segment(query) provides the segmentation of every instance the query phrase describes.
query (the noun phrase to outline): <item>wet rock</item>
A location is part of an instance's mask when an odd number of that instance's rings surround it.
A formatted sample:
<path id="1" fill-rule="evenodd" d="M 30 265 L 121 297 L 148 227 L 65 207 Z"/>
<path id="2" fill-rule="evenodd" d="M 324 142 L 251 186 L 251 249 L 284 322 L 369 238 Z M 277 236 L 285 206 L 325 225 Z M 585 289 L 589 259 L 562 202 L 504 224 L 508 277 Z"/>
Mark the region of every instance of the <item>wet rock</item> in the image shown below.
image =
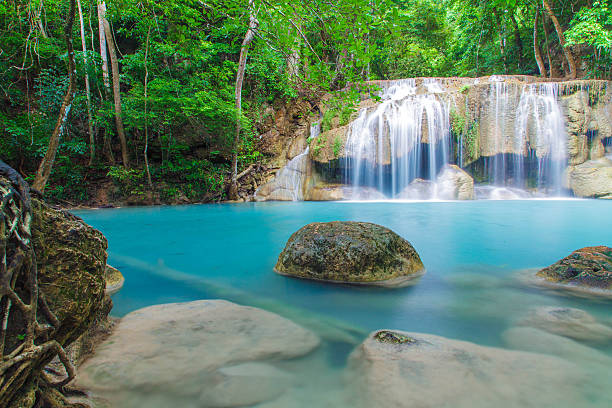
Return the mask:
<path id="1" fill-rule="evenodd" d="M 274 271 L 282 275 L 331 282 L 364 284 L 394 287 L 411 284 L 413 279 L 419 277 L 425 272 L 424 267 L 418 254 L 410 243 L 389 229 L 372 223 L 335 221 L 326 223 L 311 223 L 302 228 L 291 236 L 279 257 Z"/>
<path id="2" fill-rule="evenodd" d="M 78 360 L 79 354 L 71 351 L 70 347 L 102 316 L 106 318 L 112 304 L 105 294 L 104 272 L 107 255 L 107 242 L 104 236 L 98 231 L 86 224 L 79 218 L 67 212 L 54 209 L 38 198 L 32 197 L 31 242 L 35 255 L 39 289 L 48 304 L 50 309 L 59 321 L 59 327 L 46 339 L 40 337 L 35 344 L 40 344 L 47 340 L 55 340 L 65 348 L 72 361 Z M 35 355 L 28 364 L 20 366 L 20 370 L 11 383 L 3 383 L 3 389 L 0 393 L 0 406 L 27 408 L 34 406 L 39 397 L 39 379 L 41 369 L 51 363 L 56 354 L 54 351 Z M 9 354 L 21 343 L 20 339 L 25 331 L 23 317 L 16 307 L 12 307 L 7 323 L 6 330 L 5 354 Z M 28 294 L 22 289 L 28 287 L 27 274 L 22 272 L 18 275 L 15 287 L 18 294 L 28 301 Z M 44 323 L 43 313 L 39 310 L 39 320 Z M 3 183 L 8 181 L 2 177 Z M 0 200 L 4 198 L 0 192 Z"/>
<path id="3" fill-rule="evenodd" d="M 585 406 L 586 398 L 580 391 L 586 377 L 575 365 L 552 356 L 482 346 L 463 341 L 449 339 L 433 335 L 386 330 L 387 335 L 381 337 L 379 332 L 372 333 L 350 356 L 347 371 L 347 382 L 355 396 L 354 407 L 407 407 L 430 408 L 439 407 L 468 408 L 500 406 L 507 407 L 570 407 Z M 401 341 L 387 341 L 388 332 Z"/>
<path id="4" fill-rule="evenodd" d="M 580 197 L 603 198 L 612 199 L 612 160 L 606 157 L 596 160 L 590 160 L 578 165 L 568 168 L 568 186 L 573 191 L 576 196 Z"/>
<path id="5" fill-rule="evenodd" d="M 512 348 L 529 352 L 546 354 L 559 357 L 582 365 L 602 365 L 609 367 L 612 363 L 612 359 L 604 354 L 592 348 L 565 337 L 550 333 L 540 329 L 529 327 L 513 327 L 503 332 L 502 337 L 506 345 Z"/>
<path id="6" fill-rule="evenodd" d="M 305 199 L 311 201 L 334 201 L 343 200 L 349 193 L 350 188 L 346 186 L 342 185 L 332 184 L 324 184 L 312 187 L 306 194 Z"/>
<path id="7" fill-rule="evenodd" d="M 206 407 L 235 407 L 248 406 L 277 398 L 292 384 L 292 379 L 289 374 L 265 363 L 255 362 L 250 362 L 217 369 L 209 387 L 205 387 L 199 397 L 199 402 Z"/>
<path id="8" fill-rule="evenodd" d="M 600 323 L 590 314 L 580 309 L 561 307 L 541 307 L 531 311 L 523 320 L 519 321 L 519 326 L 528 326 L 541 329 L 550 333 L 574 339 L 579 341 L 596 342 L 603 343 L 608 342 L 612 342 L 612 327 Z"/>
<path id="9" fill-rule="evenodd" d="M 462 169 L 455 165 L 447 165 L 440 172 L 437 179 L 437 198 L 448 200 L 474 200 L 474 182 L 472 177 Z"/>
<path id="10" fill-rule="evenodd" d="M 89 327 L 100 311 L 106 308 L 105 289 L 105 276 L 107 240 L 100 232 L 86 224 L 79 218 L 65 211 L 52 209 L 43 202 L 33 198 L 32 205 L 33 210 L 32 239 L 38 266 L 39 284 L 51 308 L 61 322 L 60 328 L 56 334 L 57 340 L 66 345 L 75 340 Z"/>
<path id="11" fill-rule="evenodd" d="M 123 274 L 117 269 L 112 266 L 107 264 L 105 270 L 105 280 L 106 284 L 105 289 L 107 294 L 110 295 L 117 293 L 123 286 L 125 281 Z"/>
<path id="12" fill-rule="evenodd" d="M 433 195 L 434 191 L 434 183 L 428 180 L 419 179 L 415 179 L 406 187 L 398 194 L 394 197 L 399 199 L 414 200 L 424 200 L 431 199 Z"/>
<path id="13" fill-rule="evenodd" d="M 311 332 L 275 314 L 256 308 L 241 306 L 223 300 L 205 300 L 192 302 L 151 306 L 128 314 L 118 323 L 113 333 L 99 348 L 96 354 L 79 368 L 77 383 L 97 395 L 106 397 L 111 406 L 131 407 L 208 406 L 221 407 L 247 405 L 273 398 L 283 393 L 291 380 L 282 372 L 269 365 L 271 361 L 290 359 L 307 354 L 319 345 L 319 339 Z"/>
<path id="14" fill-rule="evenodd" d="M 590 289 L 596 289 L 608 291 L 612 290 L 612 248 L 604 246 L 597 246 L 593 247 L 586 247 L 575 251 L 571 254 L 550 266 L 543 269 L 537 272 L 536 276 L 542 278 L 547 282 Z"/>

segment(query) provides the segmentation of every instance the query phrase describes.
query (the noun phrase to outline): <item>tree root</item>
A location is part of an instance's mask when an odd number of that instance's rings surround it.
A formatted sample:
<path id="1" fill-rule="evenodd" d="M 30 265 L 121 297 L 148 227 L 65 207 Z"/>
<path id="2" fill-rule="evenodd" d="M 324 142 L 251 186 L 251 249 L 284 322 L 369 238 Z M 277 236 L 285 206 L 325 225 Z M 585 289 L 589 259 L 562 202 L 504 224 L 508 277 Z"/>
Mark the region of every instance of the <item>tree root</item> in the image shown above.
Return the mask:
<path id="1" fill-rule="evenodd" d="M 17 172 L 0 160 L 0 175 L 9 181 L 0 180 L 0 359 L 0 406 L 9 406 L 16 392 L 27 378 L 29 370 L 41 370 L 34 366 L 58 356 L 66 371 L 66 378 L 52 383 L 41 372 L 37 381 L 43 406 L 56 407 L 76 406 L 67 402 L 62 406 L 54 403 L 61 400 L 56 396 L 61 394 L 57 389 L 69 383 L 75 377 L 75 369 L 61 344 L 52 338 L 61 323 L 50 309 L 43 294 L 39 289 L 36 259 L 31 240 L 31 225 L 32 217 L 30 188 Z M 10 323 L 23 325 L 23 331 L 17 334 L 14 327 L 9 327 Z M 38 321 L 41 314 L 44 322 Z"/>

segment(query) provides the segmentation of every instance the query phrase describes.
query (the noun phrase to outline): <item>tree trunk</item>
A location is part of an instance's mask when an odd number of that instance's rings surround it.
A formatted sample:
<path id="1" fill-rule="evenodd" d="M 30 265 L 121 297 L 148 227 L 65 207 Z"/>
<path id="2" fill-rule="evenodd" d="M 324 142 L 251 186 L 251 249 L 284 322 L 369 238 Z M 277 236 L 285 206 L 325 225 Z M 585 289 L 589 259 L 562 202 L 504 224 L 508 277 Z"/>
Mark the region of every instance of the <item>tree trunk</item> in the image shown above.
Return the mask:
<path id="1" fill-rule="evenodd" d="M 546 23 L 546 15 L 542 13 L 542 25 L 545 38 L 545 43 L 547 58 L 549 65 L 549 78 L 559 78 L 560 74 L 556 68 L 554 64 L 553 58 L 552 56 L 549 38 L 549 32 L 548 27 Z"/>
<path id="2" fill-rule="evenodd" d="M 99 35 L 100 51 L 102 63 L 102 70 L 103 78 L 105 89 L 108 95 L 110 88 L 110 82 L 109 78 L 108 65 L 107 48 L 105 30 L 104 25 L 106 10 L 106 6 L 104 0 L 98 2 L 98 17 Z"/>
<path id="3" fill-rule="evenodd" d="M 502 23 L 495 9 L 493 9 L 493 13 L 495 17 L 497 23 L 499 34 L 499 45 L 500 51 L 502 58 L 504 70 L 504 74 L 508 74 L 507 56 L 505 50 L 505 31 L 503 28 Z"/>
<path id="4" fill-rule="evenodd" d="M 112 84 L 114 101 L 115 119 L 116 126 L 121 145 L 122 160 L 125 168 L 128 168 L 129 164 L 127 144 L 122 119 L 119 70 L 115 47 L 110 26 L 108 19 L 103 20 L 105 34 L 107 41 L 107 46 L 109 53 L 112 72 Z"/>
<path id="5" fill-rule="evenodd" d="M 81 4 L 80 0 L 77 0 L 77 5 L 79 14 L 80 26 L 81 40 L 85 70 L 85 80 L 87 103 L 88 127 L 89 136 L 90 144 L 90 154 L 89 165 L 92 165 L 95 155 L 95 144 L 93 128 L 92 121 L 90 88 L 89 77 L 87 70 L 88 64 L 87 51 L 85 39 L 84 23 Z"/>
<path id="6" fill-rule="evenodd" d="M 235 87 L 236 126 L 235 136 L 233 145 L 232 172 L 231 182 L 228 193 L 229 199 L 234 200 L 238 199 L 237 176 L 237 162 L 238 150 L 240 139 L 242 113 L 241 106 L 241 95 L 247 58 L 249 47 L 254 38 L 258 25 L 258 21 L 254 13 L 253 4 L 254 0 L 249 0 L 249 26 L 242 43 L 237 72 Z"/>
<path id="7" fill-rule="evenodd" d="M 516 19 L 513 14 L 510 14 L 510 20 L 512 21 L 514 28 L 514 32 L 515 44 L 516 44 L 519 55 L 518 56 L 518 67 L 519 69 L 523 67 L 524 65 L 523 53 L 524 51 L 523 43 L 520 34 L 520 30 L 517 22 Z"/>
<path id="8" fill-rule="evenodd" d="M 144 107 L 145 129 L 145 146 L 143 152 L 146 170 L 148 184 L 151 189 L 153 188 L 149 167 L 148 158 L 148 114 L 147 110 L 148 106 L 147 104 L 148 100 L 147 98 L 148 82 L 148 55 L 150 36 L 151 27 L 149 27 L 147 34 L 145 53 L 145 59 L 144 63 L 145 67 L 144 90 Z"/>
<path id="9" fill-rule="evenodd" d="M 535 57 L 541 77 L 546 77 L 547 75 L 546 69 L 543 61 L 541 49 L 539 44 L 537 31 L 539 18 L 539 8 L 536 9 L 534 20 L 533 35 L 533 44 Z"/>
<path id="10" fill-rule="evenodd" d="M 47 151 L 38 168 L 35 180 L 33 184 L 33 188 L 43 192 L 45 188 L 52 169 L 59 144 L 72 103 L 76 89 L 76 66 L 74 56 L 74 51 L 72 41 L 72 30 L 75 18 L 75 0 L 70 0 L 68 14 L 66 24 L 64 29 L 64 33 L 67 50 L 69 84 L 62 102 L 56 124 L 53 132 L 50 138 Z"/>
<path id="11" fill-rule="evenodd" d="M 542 0 L 544 6 L 552 21 L 558 36 L 560 45 L 563 52 L 567 61 L 568 66 L 569 70 L 569 79 L 575 79 L 577 74 L 576 71 L 576 64 L 573 55 L 568 47 L 566 47 L 566 43 L 563 30 L 558 21 L 549 4 L 547 0 Z"/>

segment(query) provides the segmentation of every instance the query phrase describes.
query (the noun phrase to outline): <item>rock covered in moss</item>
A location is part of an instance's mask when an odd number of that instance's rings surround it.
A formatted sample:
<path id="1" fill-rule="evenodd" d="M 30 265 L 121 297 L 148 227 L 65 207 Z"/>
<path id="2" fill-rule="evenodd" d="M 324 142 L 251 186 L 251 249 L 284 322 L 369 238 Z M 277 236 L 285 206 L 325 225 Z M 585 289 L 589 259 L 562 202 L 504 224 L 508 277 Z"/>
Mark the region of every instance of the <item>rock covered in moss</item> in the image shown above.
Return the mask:
<path id="1" fill-rule="evenodd" d="M 36 282 L 41 299 L 45 300 L 54 316 L 58 321 L 51 332 L 35 340 L 37 345 L 55 341 L 63 347 L 73 362 L 77 359 L 69 347 L 86 332 L 98 319 L 105 318 L 113 304 L 105 294 L 104 270 L 107 256 L 107 241 L 103 235 L 70 213 L 52 208 L 36 197 L 26 200 L 28 190 L 24 186 L 19 197 L 24 202 L 28 201 L 26 220 L 31 214 L 31 223 L 27 224 L 31 235 L 30 247 L 34 255 L 31 259 L 36 261 Z M 24 356 L 26 362 L 10 374 L 11 382 L 3 384 L 0 394 L 0 406 L 28 408 L 38 403 L 41 398 L 48 400 L 56 395 L 61 403 L 61 394 L 40 383 L 41 370 L 53 360 L 57 353 L 53 348 L 47 352 L 30 354 L 17 352 L 17 358 Z M 26 323 L 21 312 L 13 306 L 7 321 L 4 355 L 14 352 L 23 338 Z M 29 279 L 30 263 L 21 264 L 28 270 L 16 275 L 15 292 L 27 303 L 29 296 Z M 44 325 L 50 318 L 38 305 L 37 320 Z M 16 181 L 0 177 L 3 185 L 16 185 Z M 0 199 L 10 200 L 3 190 Z"/>
<path id="2" fill-rule="evenodd" d="M 575 251 L 570 255 L 551 265 L 537 272 L 536 276 L 544 279 L 549 282 L 559 284 L 582 287 L 582 288 L 612 291 L 612 248 L 605 246 L 595 246 L 593 247 L 586 247 Z"/>
<path id="3" fill-rule="evenodd" d="M 75 340 L 88 329 L 100 310 L 107 308 L 105 298 L 105 274 L 107 254 L 107 241 L 102 233 L 88 225 L 79 218 L 66 211 L 53 209 L 40 200 L 34 199 L 32 203 L 33 214 L 32 233 L 33 246 L 37 257 L 39 284 L 51 308 L 61 322 L 60 328 L 56 334 L 57 340 L 64 345 Z"/>
<path id="4" fill-rule="evenodd" d="M 409 242 L 387 228 L 372 223 L 335 221 L 324 223 L 311 223 L 300 229 L 291 236 L 279 257 L 274 270 L 281 275 L 331 282 L 364 284 L 394 287 L 410 284 L 413 279 L 419 277 L 425 272 L 423 264 L 418 254 Z"/>
<path id="5" fill-rule="evenodd" d="M 116 268 L 110 265 L 106 265 L 105 272 L 105 280 L 106 284 L 105 288 L 108 295 L 116 294 L 123 286 L 125 279 L 122 273 Z"/>

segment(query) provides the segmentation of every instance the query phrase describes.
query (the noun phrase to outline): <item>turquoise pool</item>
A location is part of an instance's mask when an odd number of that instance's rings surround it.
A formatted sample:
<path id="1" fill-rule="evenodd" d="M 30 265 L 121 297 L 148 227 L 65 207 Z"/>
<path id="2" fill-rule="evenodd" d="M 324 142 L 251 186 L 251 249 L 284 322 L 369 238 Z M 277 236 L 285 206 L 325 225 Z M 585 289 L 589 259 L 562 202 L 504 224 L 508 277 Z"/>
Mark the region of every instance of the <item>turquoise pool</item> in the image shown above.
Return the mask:
<path id="1" fill-rule="evenodd" d="M 429 202 L 333 202 L 257 203 L 109 209 L 74 211 L 87 222 L 102 231 L 109 239 L 109 263 L 120 269 L 126 277 L 125 287 L 113 297 L 116 317 L 152 304 L 219 298 L 268 309 L 305 325 L 314 321 L 329 321 L 364 335 L 372 330 L 385 328 L 434 334 L 491 346 L 504 347 L 502 333 L 532 308 L 540 306 L 565 306 L 579 308 L 612 325 L 611 300 L 600 297 L 575 297 L 525 284 L 523 278 L 533 273 L 533 269 L 549 265 L 578 248 L 594 245 L 612 245 L 612 202 L 592 200 L 519 200 L 513 201 Z M 368 288 L 326 284 L 278 276 L 272 272 L 276 259 L 291 234 L 308 222 L 350 220 L 373 222 L 390 228 L 411 242 L 420 254 L 428 272 L 415 286 L 401 289 Z M 330 370 L 341 369 L 354 344 L 327 341 L 322 352 Z M 599 350 L 612 356 L 612 346 L 600 345 Z"/>

